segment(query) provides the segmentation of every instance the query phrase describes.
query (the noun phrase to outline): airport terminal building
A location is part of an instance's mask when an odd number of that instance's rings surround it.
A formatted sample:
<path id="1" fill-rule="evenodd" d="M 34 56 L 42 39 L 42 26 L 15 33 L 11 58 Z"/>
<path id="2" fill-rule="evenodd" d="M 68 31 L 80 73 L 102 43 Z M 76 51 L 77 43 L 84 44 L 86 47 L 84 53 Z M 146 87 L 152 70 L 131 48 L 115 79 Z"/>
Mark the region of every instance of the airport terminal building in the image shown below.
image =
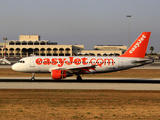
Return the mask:
<path id="1" fill-rule="evenodd" d="M 0 57 L 4 57 L 5 49 L 5 45 L 6 47 L 6 57 L 10 58 L 11 57 L 25 57 L 33 55 L 40 56 L 107 56 L 120 55 L 124 53 L 126 51 L 127 47 L 128 46 L 102 46 L 104 45 L 98 46 L 94 46 L 94 50 L 84 50 L 84 45 L 58 45 L 57 42 L 50 42 L 50 40 L 40 40 L 40 36 L 38 35 L 20 35 L 19 38 L 19 40 L 6 40 L 6 43 L 0 43 Z"/>

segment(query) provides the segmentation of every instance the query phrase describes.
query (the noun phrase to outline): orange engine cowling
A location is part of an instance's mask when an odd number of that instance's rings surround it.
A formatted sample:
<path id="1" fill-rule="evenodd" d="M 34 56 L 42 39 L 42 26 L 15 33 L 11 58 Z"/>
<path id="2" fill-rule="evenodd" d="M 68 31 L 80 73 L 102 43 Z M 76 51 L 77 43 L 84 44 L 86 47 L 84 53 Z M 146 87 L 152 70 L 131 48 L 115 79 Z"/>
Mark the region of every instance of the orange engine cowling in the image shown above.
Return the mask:
<path id="1" fill-rule="evenodd" d="M 53 70 L 52 69 L 51 74 L 52 79 L 61 79 L 66 78 L 66 70 Z"/>

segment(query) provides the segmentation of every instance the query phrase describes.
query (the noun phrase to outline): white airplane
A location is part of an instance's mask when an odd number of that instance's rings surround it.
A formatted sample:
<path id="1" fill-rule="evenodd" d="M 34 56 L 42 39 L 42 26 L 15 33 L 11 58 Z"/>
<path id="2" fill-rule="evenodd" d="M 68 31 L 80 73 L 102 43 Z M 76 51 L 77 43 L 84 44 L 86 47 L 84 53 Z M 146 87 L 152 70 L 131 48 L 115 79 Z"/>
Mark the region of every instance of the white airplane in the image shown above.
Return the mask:
<path id="1" fill-rule="evenodd" d="M 11 64 L 10 60 L 9 62 L 5 57 L 1 59 L 0 60 L 0 64 Z"/>
<path id="2" fill-rule="evenodd" d="M 153 60 L 144 58 L 149 40 L 151 32 L 143 32 L 135 41 L 126 52 L 122 55 L 118 57 L 104 56 L 56 56 L 58 57 L 52 56 L 34 56 L 23 58 L 13 65 L 12 68 L 13 70 L 21 72 L 26 72 L 33 73 L 31 80 L 35 80 L 35 73 L 39 73 L 50 72 L 51 74 L 52 79 L 63 79 L 69 76 L 77 75 L 77 80 L 82 80 L 80 74 L 86 74 L 101 73 L 118 71 L 135 67 L 141 66 L 147 64 L 149 64 L 153 62 Z"/>

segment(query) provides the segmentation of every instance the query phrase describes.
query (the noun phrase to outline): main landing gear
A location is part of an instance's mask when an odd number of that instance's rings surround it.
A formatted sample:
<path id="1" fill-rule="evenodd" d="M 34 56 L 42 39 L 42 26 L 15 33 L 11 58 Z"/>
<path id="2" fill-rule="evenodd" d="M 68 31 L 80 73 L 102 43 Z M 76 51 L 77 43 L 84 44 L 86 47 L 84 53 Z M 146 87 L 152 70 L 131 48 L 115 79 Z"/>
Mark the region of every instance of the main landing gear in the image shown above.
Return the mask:
<path id="1" fill-rule="evenodd" d="M 32 77 L 31 80 L 34 81 L 35 79 L 35 73 L 32 73 Z"/>
<path id="2" fill-rule="evenodd" d="M 81 81 L 82 79 L 80 75 L 78 75 L 77 78 L 78 81 Z"/>

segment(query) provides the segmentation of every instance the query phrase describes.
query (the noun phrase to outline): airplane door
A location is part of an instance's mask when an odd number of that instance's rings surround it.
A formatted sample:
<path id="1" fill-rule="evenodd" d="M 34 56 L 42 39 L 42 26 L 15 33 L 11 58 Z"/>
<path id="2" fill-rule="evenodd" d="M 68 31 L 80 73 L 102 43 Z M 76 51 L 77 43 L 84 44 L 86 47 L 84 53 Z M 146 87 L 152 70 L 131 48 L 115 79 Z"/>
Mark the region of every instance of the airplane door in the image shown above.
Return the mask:
<path id="1" fill-rule="evenodd" d="M 35 67 L 35 62 L 34 58 L 31 58 L 30 61 L 30 67 Z"/>
<path id="2" fill-rule="evenodd" d="M 123 60 L 122 59 L 118 59 L 118 66 L 119 68 L 123 68 Z"/>

